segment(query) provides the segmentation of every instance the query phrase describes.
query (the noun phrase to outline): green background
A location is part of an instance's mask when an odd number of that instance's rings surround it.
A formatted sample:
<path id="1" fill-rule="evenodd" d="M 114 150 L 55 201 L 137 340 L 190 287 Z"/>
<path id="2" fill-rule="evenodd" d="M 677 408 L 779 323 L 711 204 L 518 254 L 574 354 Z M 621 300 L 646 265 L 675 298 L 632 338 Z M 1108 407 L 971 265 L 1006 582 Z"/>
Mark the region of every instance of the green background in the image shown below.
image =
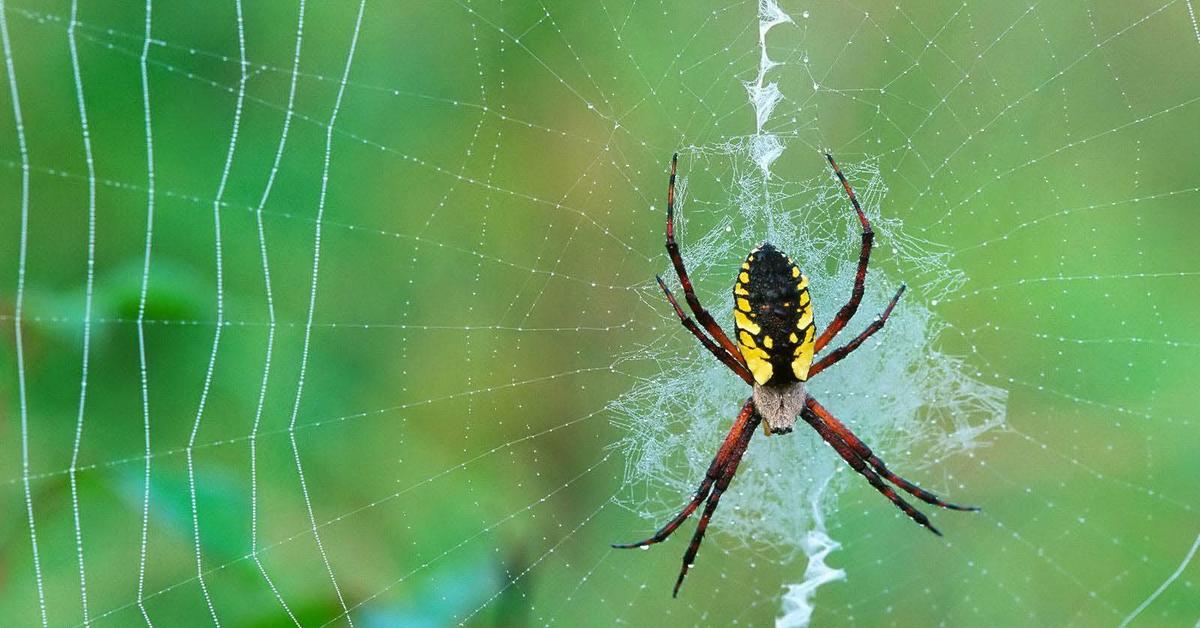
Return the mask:
<path id="1" fill-rule="evenodd" d="M 656 525 L 617 504 L 627 465 L 606 405 L 661 366 L 626 354 L 651 345 L 667 358 L 696 356 L 649 281 L 667 267 L 661 248 L 665 163 L 679 149 L 696 198 L 690 233 L 720 224 L 749 165 L 702 158 L 756 131 L 743 82 L 754 80 L 759 59 L 756 3 L 368 3 L 328 154 L 325 137 L 355 21 L 356 3 L 308 3 L 292 131 L 262 216 L 277 323 L 257 451 L 259 558 L 294 615 L 304 625 L 340 621 L 341 607 L 312 534 L 294 452 L 298 452 L 324 548 L 356 624 L 766 624 L 779 614 L 781 584 L 801 581 L 805 560 L 792 548 L 742 541 L 748 531 L 722 529 L 720 512 L 679 600 L 668 597 L 684 539 L 647 552 L 616 552 L 607 546 Z M 820 152 L 829 148 L 846 164 L 876 163 L 888 191 L 877 211 L 901 221 L 907 243 L 940 253 L 964 281 L 948 292 L 935 275 L 881 246 L 872 262 L 942 320 L 938 350 L 965 358 L 977 379 L 1009 391 L 1005 428 L 983 435 L 976 451 L 929 464 L 917 479 L 986 506 L 981 516 L 934 513 L 947 542 L 908 523 L 863 482 L 851 482 L 826 521 L 841 548 L 827 559 L 848 577 L 817 592 L 817 625 L 1109 625 L 1121 622 L 1179 567 L 1200 531 L 1195 311 L 1200 303 L 1200 257 L 1196 252 L 1200 39 L 1188 1 L 1169 2 L 783 4 L 795 22 L 772 29 L 767 42 L 784 99 L 765 125 L 788 145 L 773 174 L 787 182 L 827 176 Z M 156 625 L 204 625 L 211 621 L 196 575 L 192 512 L 200 522 L 206 588 L 225 625 L 290 625 L 251 553 L 250 441 L 270 329 L 256 216 L 285 117 L 298 7 L 273 1 L 243 7 L 248 76 L 229 182 L 218 199 L 240 83 L 235 5 L 154 4 L 148 69 L 155 169 L 153 250 L 145 317 L 152 451 L 145 608 Z M 95 167 L 95 282 L 87 401 L 78 482 L 90 619 L 105 625 L 137 625 L 144 440 L 136 324 L 149 195 L 140 63 L 146 7 L 133 3 L 81 2 L 75 36 Z M 68 38 L 69 3 L 5 2 L 30 169 L 23 333 L 31 491 L 50 624 L 83 623 L 69 470 L 79 402 L 87 258 L 89 180 Z M 24 626 L 40 622 L 22 476 L 15 314 L 23 179 L 9 89 L 0 96 L 0 278 L 3 513 L 0 523 L 0 615 Z M 1135 619 L 1135 625 L 1192 625 L 1200 615 L 1195 560 Z M 191 507 L 187 453 L 217 327 L 214 201 L 220 209 L 224 327 L 193 451 L 196 510 Z M 295 430 L 289 429 L 300 375 L 324 159 L 330 158 L 316 306 Z M 739 257 L 710 261 L 695 277 L 703 298 L 721 313 Z M 890 451 L 896 470 L 938 453 Z M 828 312 L 841 297 L 816 295 Z"/>

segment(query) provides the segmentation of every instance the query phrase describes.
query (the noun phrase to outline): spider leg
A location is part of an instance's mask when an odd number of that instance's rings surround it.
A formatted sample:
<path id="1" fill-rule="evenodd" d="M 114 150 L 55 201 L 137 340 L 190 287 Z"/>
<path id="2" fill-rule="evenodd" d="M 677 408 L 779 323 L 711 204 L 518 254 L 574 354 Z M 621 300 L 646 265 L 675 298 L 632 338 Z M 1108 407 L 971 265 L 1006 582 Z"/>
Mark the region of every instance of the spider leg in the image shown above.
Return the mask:
<path id="1" fill-rule="evenodd" d="M 698 321 L 737 363 L 745 365 L 744 359 L 735 344 L 731 341 L 708 311 L 703 307 L 695 293 L 674 236 L 674 204 L 676 175 L 678 154 L 672 156 L 668 190 L 666 230 L 666 248 L 683 290 L 686 302 Z"/>
<path id="2" fill-rule="evenodd" d="M 753 384 L 752 376 L 743 364 L 731 357 L 729 353 L 716 345 L 696 324 L 693 320 L 686 315 L 669 289 L 665 284 L 660 276 L 655 275 L 659 285 L 684 327 L 688 329 L 710 352 L 748 384 Z"/>
<path id="3" fill-rule="evenodd" d="M 886 308 L 866 329 L 847 344 L 832 351 L 813 364 L 809 371 L 809 379 L 824 369 L 840 361 L 856 349 L 873 334 L 882 329 L 906 288 L 903 283 Z"/>
<path id="4" fill-rule="evenodd" d="M 854 315 L 865 292 L 865 279 L 874 236 L 870 223 L 861 207 L 853 190 L 831 155 L 827 153 L 825 156 L 844 188 L 856 212 L 862 228 L 861 247 L 857 271 L 850 299 L 839 311 L 830 324 L 815 341 L 814 351 L 819 353 L 845 326 Z"/>
<path id="5" fill-rule="evenodd" d="M 963 511 L 979 511 L 979 507 L 958 505 L 944 501 L 936 495 L 910 482 L 890 471 L 882 460 L 844 424 L 812 397 L 806 399 L 806 408 L 810 410 L 835 434 L 880 475 L 895 485 L 926 503 L 948 509 Z"/>
<path id="6" fill-rule="evenodd" d="M 869 483 L 912 519 L 938 536 L 943 536 L 930 522 L 926 515 L 917 510 L 902 498 L 889 486 L 878 475 L 855 450 L 844 441 L 807 406 L 801 411 L 801 417 L 812 426 L 827 443 L 831 445 L 844 460 L 856 471 L 865 477 Z"/>
<path id="7" fill-rule="evenodd" d="M 754 410 L 752 399 L 748 399 L 742 409 L 713 459 L 704 479 L 698 488 L 693 498 L 678 515 L 662 527 L 652 536 L 639 542 L 623 544 L 613 544 L 612 547 L 623 549 L 643 547 L 658 543 L 666 539 L 685 521 L 708 496 L 714 482 L 720 478 L 730 459 L 730 453 L 746 432 L 753 432 L 756 425 L 747 427 L 752 416 L 757 416 Z"/>
<path id="8" fill-rule="evenodd" d="M 689 569 L 693 565 L 708 524 L 719 503 L 721 497 L 729 485 L 735 474 L 741 459 L 761 419 L 757 412 L 752 412 L 746 428 L 730 452 L 728 461 L 716 482 L 709 497 L 690 544 L 683 557 L 681 569 L 673 590 L 673 597 L 677 597 L 678 591 Z"/>

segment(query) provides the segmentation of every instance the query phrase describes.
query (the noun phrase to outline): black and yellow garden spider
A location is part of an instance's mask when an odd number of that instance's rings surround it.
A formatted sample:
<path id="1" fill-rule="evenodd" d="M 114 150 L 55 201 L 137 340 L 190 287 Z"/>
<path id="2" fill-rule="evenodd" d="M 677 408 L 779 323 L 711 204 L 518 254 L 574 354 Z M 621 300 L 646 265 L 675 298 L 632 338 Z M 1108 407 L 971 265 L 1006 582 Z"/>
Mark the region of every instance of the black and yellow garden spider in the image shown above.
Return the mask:
<path id="1" fill-rule="evenodd" d="M 861 246 L 856 277 L 850 298 L 820 335 L 816 335 L 807 278 L 787 255 L 766 242 L 752 251 L 742 265 L 733 289 L 738 344 L 733 343 L 696 297 L 674 237 L 674 203 L 677 155 L 672 158 L 667 200 L 666 247 L 695 321 L 686 315 L 660 276 L 657 282 L 683 325 L 719 360 L 754 389 L 747 399 L 715 456 L 693 498 L 680 513 L 649 538 L 635 543 L 613 545 L 616 549 L 645 547 L 666 540 L 706 499 L 706 505 L 687 551 L 672 595 L 676 595 L 697 554 L 708 524 L 722 495 L 728 487 L 753 434 L 762 422 L 765 435 L 791 433 L 798 414 L 855 470 L 913 520 L 940 536 L 927 517 L 899 496 L 884 479 L 926 503 L 954 510 L 975 511 L 979 508 L 949 503 L 891 472 L 872 450 L 805 390 L 805 381 L 845 358 L 885 324 L 906 287 L 902 285 L 881 314 L 858 336 L 812 363 L 814 359 L 853 317 L 862 299 L 874 234 L 853 190 L 831 155 L 825 156 L 846 192 L 862 226 Z"/>

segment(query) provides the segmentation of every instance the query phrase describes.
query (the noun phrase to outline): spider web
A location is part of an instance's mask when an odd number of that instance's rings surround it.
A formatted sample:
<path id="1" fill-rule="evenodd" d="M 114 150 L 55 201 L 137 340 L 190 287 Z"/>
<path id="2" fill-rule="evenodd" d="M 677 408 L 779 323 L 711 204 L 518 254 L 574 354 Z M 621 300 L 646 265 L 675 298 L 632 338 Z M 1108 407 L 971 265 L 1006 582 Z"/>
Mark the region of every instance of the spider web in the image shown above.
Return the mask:
<path id="1" fill-rule="evenodd" d="M 1200 298 L 1200 261 L 1195 252 L 1200 30 L 1191 0 L 1113 3 L 577 3 L 225 3 L 186 13 L 163 4 L 1 1 L 5 101 L 0 104 L 0 271 L 6 456 L 0 458 L 6 510 L 0 614 L 24 625 L 144 625 L 748 624 L 1191 625 L 1199 620 L 1194 309 Z M 821 153 L 834 152 L 878 232 L 865 298 L 846 338 L 879 312 L 901 282 L 909 288 L 886 328 L 809 387 L 898 473 L 953 500 L 984 506 L 982 513 L 929 512 L 945 539 L 921 531 L 808 431 L 754 440 L 677 600 L 668 594 L 692 525 L 648 552 L 613 551 L 608 544 L 642 537 L 683 506 L 747 391 L 679 326 L 652 279 L 672 276 L 662 250 L 666 164 L 680 156 L 680 241 L 700 297 L 728 328 L 729 285 L 747 250 L 767 239 L 792 255 L 810 277 L 819 326 L 848 298 L 858 247 L 857 221 Z"/>

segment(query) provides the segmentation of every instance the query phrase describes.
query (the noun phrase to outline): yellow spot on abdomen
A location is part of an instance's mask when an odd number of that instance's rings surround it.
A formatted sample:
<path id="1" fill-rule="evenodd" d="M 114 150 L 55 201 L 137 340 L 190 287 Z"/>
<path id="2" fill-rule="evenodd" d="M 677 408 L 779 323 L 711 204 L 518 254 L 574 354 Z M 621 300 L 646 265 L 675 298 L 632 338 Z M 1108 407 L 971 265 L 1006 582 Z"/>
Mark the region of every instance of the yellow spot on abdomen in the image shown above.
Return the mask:
<path id="1" fill-rule="evenodd" d="M 761 349 L 751 349 L 742 344 L 739 349 L 746 361 L 747 365 L 755 380 L 759 384 L 765 384 L 770 380 L 773 375 L 773 367 L 769 361 L 766 353 Z"/>
<path id="2" fill-rule="evenodd" d="M 749 301 L 744 298 L 737 298 L 736 301 L 737 309 L 747 313 L 751 311 L 751 307 Z"/>
<path id="3" fill-rule="evenodd" d="M 739 310 L 735 310 L 734 313 L 735 323 L 738 328 L 756 336 L 761 333 L 761 327 L 749 319 L 744 313 Z"/>
<path id="4" fill-rule="evenodd" d="M 810 308 L 806 308 L 797 324 L 797 329 L 804 329 L 812 325 L 813 321 L 813 310 Z"/>
<path id="5" fill-rule="evenodd" d="M 792 368 L 794 376 L 800 381 L 807 381 L 810 369 L 813 359 L 813 343 L 805 343 L 798 347 L 796 353 L 797 353 L 792 362 Z"/>
<path id="6" fill-rule="evenodd" d="M 803 315 L 798 325 L 801 331 L 799 335 L 793 332 L 790 337 L 794 343 L 799 336 L 803 337 L 793 351 L 793 359 L 791 363 L 793 374 L 799 381 L 807 381 L 814 357 L 815 341 L 815 327 L 812 323 L 812 310 L 808 309 Z"/>

